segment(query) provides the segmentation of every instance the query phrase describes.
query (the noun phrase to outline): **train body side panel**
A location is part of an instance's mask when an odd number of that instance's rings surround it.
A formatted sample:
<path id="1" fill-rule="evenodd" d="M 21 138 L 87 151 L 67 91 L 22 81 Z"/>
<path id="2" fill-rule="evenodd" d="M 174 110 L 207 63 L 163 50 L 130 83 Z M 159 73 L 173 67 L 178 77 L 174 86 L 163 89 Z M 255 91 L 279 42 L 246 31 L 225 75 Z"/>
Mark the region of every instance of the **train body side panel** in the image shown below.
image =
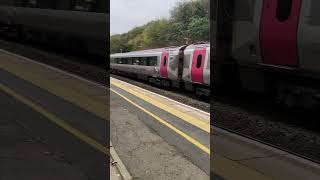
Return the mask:
<path id="1" fill-rule="evenodd" d="M 262 62 L 261 58 L 259 38 L 260 25 L 260 21 L 262 5 L 262 1 L 256 0 L 244 0 L 240 1 L 235 1 L 235 19 L 233 22 L 233 37 L 232 56 L 241 64 L 254 64 Z"/>
<path id="2" fill-rule="evenodd" d="M 90 38 L 98 40 L 104 40 L 107 38 L 108 28 L 108 15 L 101 13 L 94 13 L 82 12 L 68 11 L 56 10 L 44 9 L 24 8 L 18 7 L 13 9 L 15 12 L 14 21 L 16 24 L 45 31 L 64 33 L 67 33 L 85 38 Z"/>
<path id="3" fill-rule="evenodd" d="M 300 64 L 300 68 L 307 71 L 312 72 L 316 72 L 318 75 L 320 71 L 320 13 L 319 9 L 320 7 L 320 0 L 304 0 L 302 4 L 301 11 L 300 23 L 298 32 L 299 36 L 298 37 Z"/>
<path id="4" fill-rule="evenodd" d="M 210 48 L 207 48 L 206 51 L 206 55 L 204 67 L 203 74 L 203 80 L 204 84 L 210 86 L 210 58 L 211 60 L 210 55 Z"/>
<path id="5" fill-rule="evenodd" d="M 233 21 L 232 48 L 232 58 L 236 61 L 236 66 L 231 67 L 228 69 L 232 69 L 231 79 L 236 82 L 236 87 L 240 86 L 245 89 L 249 90 L 262 92 L 265 88 L 264 75 L 262 71 L 257 68 L 262 62 L 259 34 L 260 30 L 261 15 L 262 9 L 262 5 L 263 1 L 257 0 L 244 0 L 240 1 L 235 1 L 235 20 Z M 226 84 L 235 82 L 225 82 L 225 80 L 221 80 Z M 238 83 L 235 81 L 239 81 Z"/>
<path id="6" fill-rule="evenodd" d="M 168 61 L 168 65 L 167 69 L 168 79 L 173 81 L 177 81 L 178 79 L 178 67 L 179 55 L 179 51 L 170 51 Z"/>
<path id="7" fill-rule="evenodd" d="M 182 77 L 183 81 L 192 83 L 191 76 L 191 71 L 192 61 L 194 54 L 194 50 L 192 49 L 186 49 L 184 52 L 184 60 L 183 69 L 183 73 Z"/>

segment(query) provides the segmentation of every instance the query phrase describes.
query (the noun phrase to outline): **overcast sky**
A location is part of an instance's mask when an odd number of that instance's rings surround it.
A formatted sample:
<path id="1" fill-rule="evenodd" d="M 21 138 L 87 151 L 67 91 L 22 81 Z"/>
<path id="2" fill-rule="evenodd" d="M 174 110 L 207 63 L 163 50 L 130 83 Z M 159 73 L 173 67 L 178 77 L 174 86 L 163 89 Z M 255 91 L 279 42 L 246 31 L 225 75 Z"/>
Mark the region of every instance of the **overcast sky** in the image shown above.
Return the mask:
<path id="1" fill-rule="evenodd" d="M 163 17 L 167 19 L 170 15 L 170 10 L 179 2 L 184 0 L 111 0 L 111 16 L 110 14 L 111 22 L 110 26 L 111 30 L 111 34 L 118 34 L 127 32 L 136 26 L 140 26 L 147 23 L 152 20 L 158 19 Z"/>

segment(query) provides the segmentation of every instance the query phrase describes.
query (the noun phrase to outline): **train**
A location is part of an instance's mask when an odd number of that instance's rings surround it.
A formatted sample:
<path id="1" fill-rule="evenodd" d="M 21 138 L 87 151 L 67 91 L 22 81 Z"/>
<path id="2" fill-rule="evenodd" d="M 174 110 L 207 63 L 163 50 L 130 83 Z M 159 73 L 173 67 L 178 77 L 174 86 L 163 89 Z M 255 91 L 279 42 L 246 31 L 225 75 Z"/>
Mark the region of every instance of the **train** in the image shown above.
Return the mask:
<path id="1" fill-rule="evenodd" d="M 167 47 L 155 49 L 151 49 L 122 53 L 118 53 L 110 55 L 110 67 L 111 73 L 120 74 L 148 81 L 149 83 L 167 88 L 177 88 L 195 92 L 197 96 L 203 96 L 205 97 L 210 95 L 210 43 L 200 43 L 198 44 L 184 45 L 176 47 Z"/>
<path id="2" fill-rule="evenodd" d="M 6 35 L 16 35 L 19 39 L 29 41 L 35 41 L 73 50 L 106 57 L 109 47 L 109 2 L 105 0 L 0 0 L 0 31 Z"/>
<path id="3" fill-rule="evenodd" d="M 212 56 L 211 71 L 212 69 L 211 78 L 213 81 L 212 88 L 221 89 L 226 92 L 235 94 L 239 90 L 244 90 L 255 93 L 269 95 L 277 102 L 288 107 L 310 108 L 319 107 L 320 97 L 320 13 L 320 1 L 316 0 L 215 0 L 211 1 L 213 8 L 210 15 L 211 21 L 211 36 L 212 48 L 215 52 Z"/>
<path id="4" fill-rule="evenodd" d="M 121 72 L 147 80 L 165 87 L 176 87 L 194 90 L 198 94 L 209 94 L 220 90 L 224 93 L 235 94 L 243 90 L 269 96 L 278 103 L 287 107 L 295 107 L 304 108 L 319 107 L 320 101 L 320 59 L 320 14 L 317 10 L 320 6 L 320 1 L 312 0 L 244 0 L 240 1 L 234 0 L 211 0 L 212 9 L 210 13 L 211 33 L 211 43 L 202 46 L 206 46 L 207 52 L 211 58 L 206 56 L 205 66 L 201 81 L 197 82 L 192 76 L 197 73 L 191 67 L 195 64 L 189 64 L 189 69 L 183 68 L 183 64 L 187 63 L 189 58 L 186 53 L 191 49 L 196 49 L 197 45 L 163 48 L 117 54 L 111 55 L 111 70 L 117 73 Z M 154 53 L 157 58 L 157 63 L 155 67 L 151 67 L 131 62 L 133 57 L 145 54 Z M 168 71 L 160 66 L 164 61 L 163 57 L 168 50 L 172 60 L 172 70 L 169 64 Z M 128 57 L 130 60 L 122 62 L 121 57 Z M 194 58 L 192 63 L 196 63 Z"/>

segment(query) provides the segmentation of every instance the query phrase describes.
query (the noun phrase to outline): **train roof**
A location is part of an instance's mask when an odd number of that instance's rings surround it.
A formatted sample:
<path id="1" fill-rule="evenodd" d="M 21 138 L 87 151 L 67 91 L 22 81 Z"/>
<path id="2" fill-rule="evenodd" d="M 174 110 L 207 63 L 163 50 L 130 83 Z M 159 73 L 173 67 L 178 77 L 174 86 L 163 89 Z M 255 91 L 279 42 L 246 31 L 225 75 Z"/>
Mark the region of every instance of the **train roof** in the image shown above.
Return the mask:
<path id="1" fill-rule="evenodd" d="M 144 55 L 159 55 L 164 51 L 178 51 L 182 48 L 186 46 L 187 45 L 182 45 L 184 46 L 175 46 L 160 48 L 153 49 L 149 49 L 134 51 L 122 53 L 119 53 L 111 54 L 110 57 L 131 57 L 139 55 L 139 56 Z M 210 44 L 208 43 L 203 43 L 201 44 L 192 44 L 187 46 L 186 49 L 199 48 L 206 48 L 210 47 Z"/>
<path id="2" fill-rule="evenodd" d="M 186 47 L 186 49 L 201 48 L 210 48 L 210 43 L 202 43 L 200 44 L 192 44 Z"/>
<path id="3" fill-rule="evenodd" d="M 175 51 L 179 50 L 183 47 L 185 46 L 170 46 L 172 47 L 157 48 L 153 49 L 149 49 L 134 51 L 122 53 L 111 54 L 111 57 L 119 57 L 128 56 L 145 55 L 159 55 L 164 51 Z"/>

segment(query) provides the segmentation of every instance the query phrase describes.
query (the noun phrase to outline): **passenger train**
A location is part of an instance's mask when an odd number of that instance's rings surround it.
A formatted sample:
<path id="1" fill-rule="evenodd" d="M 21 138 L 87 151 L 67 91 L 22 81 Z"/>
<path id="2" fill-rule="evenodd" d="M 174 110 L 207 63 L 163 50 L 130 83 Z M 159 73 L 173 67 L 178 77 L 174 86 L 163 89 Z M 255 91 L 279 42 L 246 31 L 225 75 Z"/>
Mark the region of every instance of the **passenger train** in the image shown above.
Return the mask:
<path id="1" fill-rule="evenodd" d="M 205 92 L 209 94 L 207 90 L 209 86 L 216 91 L 222 87 L 223 92 L 235 94 L 244 89 L 250 92 L 260 93 L 272 96 L 277 101 L 290 107 L 319 107 L 320 101 L 320 13 L 320 0 L 212 0 L 213 9 L 210 14 L 211 18 L 211 45 L 194 45 L 171 48 L 164 48 L 111 55 L 111 68 L 113 72 L 125 72 L 148 80 L 153 83 L 161 84 L 166 87 L 173 86 L 194 90 L 199 94 Z M 203 65 L 198 64 L 199 52 L 203 53 Z M 150 66 L 148 59 L 154 57 L 153 61 Z M 212 62 L 210 67 L 210 53 Z M 212 70 L 210 79 L 210 69 Z"/>
<path id="2" fill-rule="evenodd" d="M 216 53 L 212 55 L 212 70 L 213 88 L 222 87 L 232 93 L 236 92 L 238 88 L 245 89 L 254 92 L 270 94 L 280 102 L 289 106 L 297 106 L 310 107 L 320 103 L 320 0 L 213 0 L 211 2 L 214 7 L 211 13 L 211 32 L 212 44 Z"/>
<path id="3" fill-rule="evenodd" d="M 117 73 L 132 76 L 149 81 L 150 83 L 159 85 L 168 88 L 182 88 L 190 91 L 194 91 L 197 95 L 202 96 L 200 95 L 208 96 L 210 93 L 210 44 L 195 44 L 193 45 L 186 45 L 178 47 L 172 47 L 146 50 L 123 53 L 113 54 L 110 57 L 111 64 L 110 62 L 111 73 Z"/>
<path id="4" fill-rule="evenodd" d="M 109 30 L 109 2 L 105 0 L 0 0 L 0 30 L 5 34 L 16 34 L 21 39 L 42 42 L 52 45 L 55 44 L 59 47 L 64 47 L 77 50 L 77 52 L 82 51 L 103 56 L 106 56 L 106 50 L 108 50 Z"/>

